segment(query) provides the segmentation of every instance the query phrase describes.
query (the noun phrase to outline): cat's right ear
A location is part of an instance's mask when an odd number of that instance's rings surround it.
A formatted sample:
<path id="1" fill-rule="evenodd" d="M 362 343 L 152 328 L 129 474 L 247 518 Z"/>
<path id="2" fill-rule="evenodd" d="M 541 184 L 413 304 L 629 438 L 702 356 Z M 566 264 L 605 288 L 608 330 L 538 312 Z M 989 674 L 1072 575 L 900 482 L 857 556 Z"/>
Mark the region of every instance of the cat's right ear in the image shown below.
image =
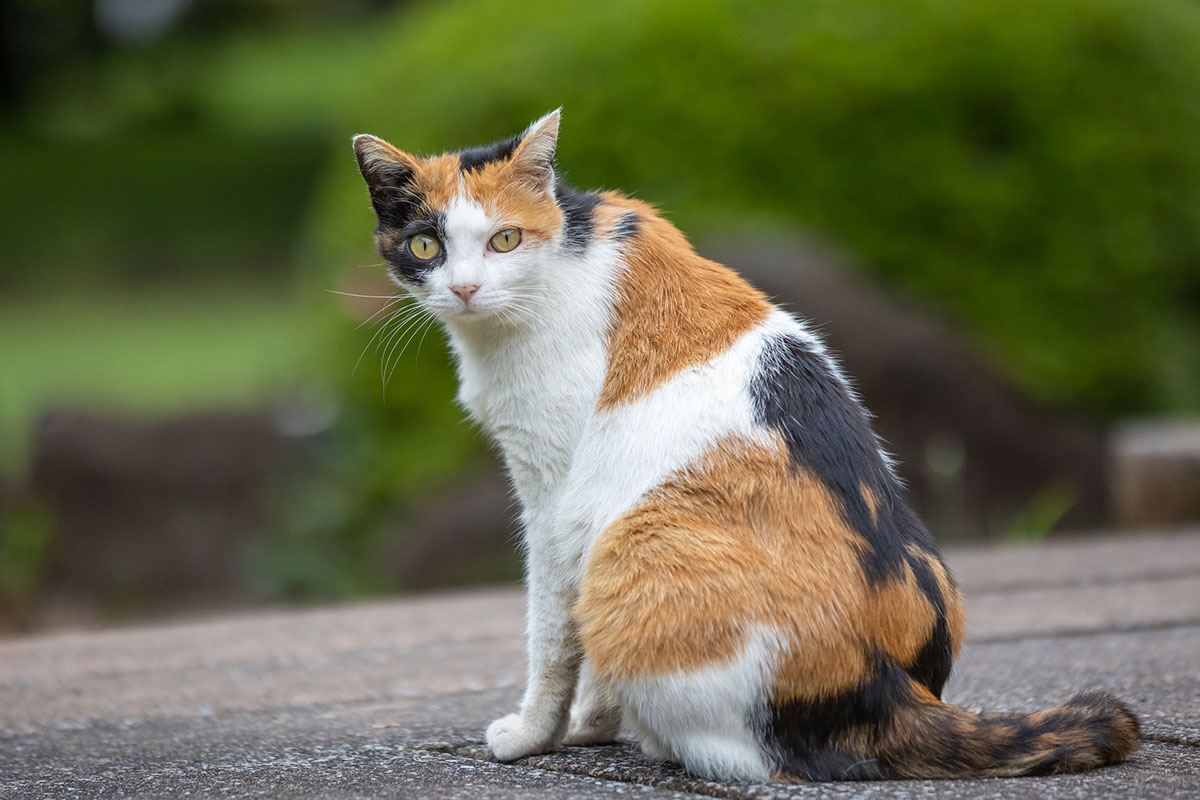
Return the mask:
<path id="1" fill-rule="evenodd" d="M 360 134 L 353 137 L 353 146 L 360 170 L 367 184 L 373 208 L 382 223 L 388 215 L 390 210 L 400 205 L 406 205 L 410 184 L 418 167 L 416 159 L 381 139 L 367 134 Z"/>
<path id="2" fill-rule="evenodd" d="M 544 190 L 553 194 L 555 180 L 554 163 L 561 113 L 561 107 L 547 114 L 530 125 L 522 135 L 514 153 L 511 162 L 518 177 L 536 188 Z"/>

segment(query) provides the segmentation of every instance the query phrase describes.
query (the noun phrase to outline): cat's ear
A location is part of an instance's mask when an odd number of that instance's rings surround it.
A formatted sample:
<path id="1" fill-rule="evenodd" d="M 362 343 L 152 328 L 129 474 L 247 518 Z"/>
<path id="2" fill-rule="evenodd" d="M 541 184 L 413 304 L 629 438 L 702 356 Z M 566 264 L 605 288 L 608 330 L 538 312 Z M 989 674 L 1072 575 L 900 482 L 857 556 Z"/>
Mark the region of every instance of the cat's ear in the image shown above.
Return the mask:
<path id="1" fill-rule="evenodd" d="M 531 124 L 521 136 L 520 141 L 513 154 L 511 162 L 518 176 L 537 188 L 553 193 L 555 176 L 554 171 L 554 159 L 557 143 L 561 112 L 561 108 L 553 111 Z"/>
<path id="2" fill-rule="evenodd" d="M 372 204 L 381 222 L 385 220 L 391 210 L 399 205 L 405 205 L 409 184 L 413 178 L 418 166 L 417 160 L 383 140 L 370 135 L 362 134 L 353 137 L 353 146 L 360 170 L 367 184 Z"/>

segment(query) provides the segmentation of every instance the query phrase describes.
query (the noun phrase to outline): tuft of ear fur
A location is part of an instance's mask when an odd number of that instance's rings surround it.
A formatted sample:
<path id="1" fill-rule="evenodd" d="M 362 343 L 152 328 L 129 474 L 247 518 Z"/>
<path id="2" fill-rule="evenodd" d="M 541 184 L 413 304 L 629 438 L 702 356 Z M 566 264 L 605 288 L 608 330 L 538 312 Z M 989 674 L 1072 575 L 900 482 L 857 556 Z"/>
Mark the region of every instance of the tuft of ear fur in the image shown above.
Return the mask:
<path id="1" fill-rule="evenodd" d="M 561 115 L 561 108 L 552 111 L 530 125 L 521 136 L 521 140 L 513 154 L 511 162 L 518 178 L 527 181 L 531 186 L 553 193 L 555 184 L 554 161 Z"/>
<path id="2" fill-rule="evenodd" d="M 412 179 L 417 167 L 417 160 L 382 139 L 366 134 L 360 134 L 353 137 L 353 146 L 360 170 L 367 184 L 374 210 L 382 223 L 393 208 L 404 205 L 407 185 Z"/>

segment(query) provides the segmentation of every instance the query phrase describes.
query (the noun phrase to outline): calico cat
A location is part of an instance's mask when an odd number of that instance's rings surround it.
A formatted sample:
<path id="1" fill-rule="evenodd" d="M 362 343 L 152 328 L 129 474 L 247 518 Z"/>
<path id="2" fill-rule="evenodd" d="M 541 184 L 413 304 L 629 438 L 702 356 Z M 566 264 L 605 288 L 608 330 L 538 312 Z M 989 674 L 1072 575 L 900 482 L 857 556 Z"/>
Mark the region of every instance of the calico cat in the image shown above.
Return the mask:
<path id="1" fill-rule="evenodd" d="M 678 761 L 690 772 L 715 779 L 847 779 L 1009 776 L 1081 770 L 1122 760 L 1135 746 L 1139 724 L 1123 704 L 1103 692 L 1082 692 L 1062 706 L 1030 714 L 976 714 L 939 701 L 965 630 L 961 596 L 927 530 L 902 498 L 901 485 L 852 389 L 822 343 L 801 320 L 781 310 L 733 271 L 696 255 L 682 234 L 649 205 L 613 192 L 581 193 L 556 180 L 554 162 L 560 116 L 556 110 L 520 134 L 491 146 L 421 159 L 368 135 L 355 136 L 354 149 L 378 219 L 375 241 L 397 283 L 444 323 L 459 367 L 460 401 L 498 444 L 521 504 L 527 565 L 528 682 L 519 712 L 493 722 L 485 737 L 496 758 L 506 761 L 572 744 L 610 742 L 623 726 L 650 757 Z"/>

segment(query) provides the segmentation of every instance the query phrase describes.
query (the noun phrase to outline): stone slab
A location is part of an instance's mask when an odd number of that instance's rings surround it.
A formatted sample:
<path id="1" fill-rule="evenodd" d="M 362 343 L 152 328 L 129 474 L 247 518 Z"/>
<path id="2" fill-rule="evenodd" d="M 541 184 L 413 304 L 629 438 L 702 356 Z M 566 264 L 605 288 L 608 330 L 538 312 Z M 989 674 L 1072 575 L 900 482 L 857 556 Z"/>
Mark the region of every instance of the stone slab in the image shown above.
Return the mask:
<path id="1" fill-rule="evenodd" d="M 1200 576 L 1200 526 L 1171 530 L 1128 531 L 1121 535 L 1081 535 L 1057 537 L 1038 543 L 1019 546 L 946 548 L 946 556 L 952 571 L 968 594 L 1036 588 L 1104 584 L 1175 577 Z"/>
<path id="2" fill-rule="evenodd" d="M 987 593 L 966 591 L 965 603 L 968 625 L 967 641 L 1004 641 L 1044 635 L 1152 629 L 1183 625 L 1200 625 L 1200 576 L 1154 581 L 1134 581 L 1117 584 L 1032 589 L 1018 592 Z"/>

